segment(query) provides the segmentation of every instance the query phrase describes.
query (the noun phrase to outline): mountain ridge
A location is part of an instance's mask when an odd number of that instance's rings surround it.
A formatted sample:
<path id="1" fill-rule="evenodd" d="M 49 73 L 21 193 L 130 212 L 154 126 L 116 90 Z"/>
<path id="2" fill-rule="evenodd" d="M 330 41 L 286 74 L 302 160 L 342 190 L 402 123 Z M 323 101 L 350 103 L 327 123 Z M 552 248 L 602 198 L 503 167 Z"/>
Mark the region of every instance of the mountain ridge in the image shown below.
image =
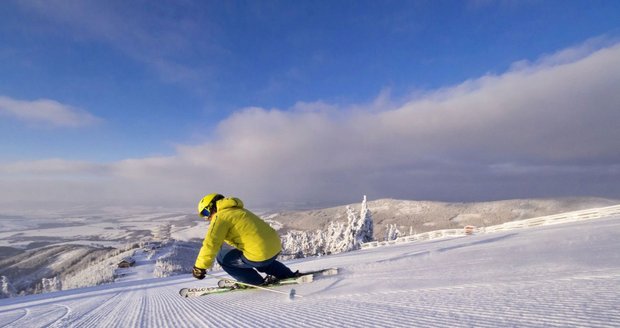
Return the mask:
<path id="1" fill-rule="evenodd" d="M 374 238 L 381 241 L 384 237 L 389 225 L 395 225 L 405 235 L 411 232 L 418 233 L 442 229 L 460 228 L 468 225 L 472 225 L 480 227 L 494 225 L 512 221 L 591 208 L 608 206 L 620 204 L 620 200 L 597 197 L 565 197 L 561 198 L 532 198 L 501 200 L 484 202 L 454 202 L 384 199 L 368 201 L 368 207 L 371 212 L 375 226 Z M 280 230 L 282 234 L 290 230 L 316 230 L 325 226 L 332 220 L 346 221 L 346 206 L 352 207 L 356 211 L 360 210 L 361 203 L 357 203 L 316 210 L 290 211 L 276 212 L 264 216 L 269 219 L 276 221 L 282 225 Z"/>

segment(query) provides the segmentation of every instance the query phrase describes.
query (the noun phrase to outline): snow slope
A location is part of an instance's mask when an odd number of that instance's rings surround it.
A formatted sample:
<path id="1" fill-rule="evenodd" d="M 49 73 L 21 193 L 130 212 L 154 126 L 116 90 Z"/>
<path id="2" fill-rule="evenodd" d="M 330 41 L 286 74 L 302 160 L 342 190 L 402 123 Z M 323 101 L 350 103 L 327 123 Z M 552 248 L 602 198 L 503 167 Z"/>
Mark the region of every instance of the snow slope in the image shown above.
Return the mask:
<path id="1" fill-rule="evenodd" d="M 582 222 L 383 247 L 317 258 L 288 262 L 292 268 L 306 270 L 336 266 L 342 268 L 342 274 L 295 287 L 298 295 L 306 296 L 291 301 L 283 295 L 254 290 L 188 299 L 181 298 L 177 293 L 180 287 L 214 285 L 215 279 L 196 281 L 190 275 L 122 282 L 102 286 L 0 300 L 0 326 L 5 327 L 354 327 L 542 327 L 620 327 L 620 216 Z"/>

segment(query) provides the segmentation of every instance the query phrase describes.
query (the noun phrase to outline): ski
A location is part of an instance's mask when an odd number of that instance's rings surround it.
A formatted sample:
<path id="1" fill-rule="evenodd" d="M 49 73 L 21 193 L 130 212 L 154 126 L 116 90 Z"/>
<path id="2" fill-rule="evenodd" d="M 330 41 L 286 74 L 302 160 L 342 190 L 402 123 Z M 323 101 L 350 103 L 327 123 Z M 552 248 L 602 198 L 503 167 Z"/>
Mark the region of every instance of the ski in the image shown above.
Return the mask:
<path id="1" fill-rule="evenodd" d="M 222 279 L 218 281 L 218 286 L 190 288 L 182 288 L 178 293 L 183 297 L 195 297 L 229 292 L 240 291 L 257 290 L 257 288 L 251 287 L 241 287 L 236 286 L 237 282 L 235 280 L 227 279 Z M 259 287 L 269 287 L 267 288 L 296 284 L 307 283 L 312 282 L 313 278 L 312 275 L 305 275 L 297 278 L 294 278 L 282 280 L 274 284 L 271 284 L 264 286 Z"/>
<path id="2" fill-rule="evenodd" d="M 338 268 L 329 268 L 327 269 L 317 270 L 315 271 L 303 272 L 299 277 L 280 280 L 275 283 L 266 286 L 277 286 L 284 285 L 297 284 L 310 283 L 316 278 L 323 276 L 334 275 L 338 273 Z M 231 288 L 235 287 L 236 281 L 231 279 L 221 279 L 217 283 L 218 287 L 225 288 Z"/>
<path id="3" fill-rule="evenodd" d="M 218 281 L 218 286 L 185 288 L 180 289 L 179 294 L 184 298 L 204 296 L 207 295 L 238 291 L 257 290 L 257 288 L 249 287 L 243 288 L 239 288 L 235 285 L 237 282 L 231 279 L 222 279 Z M 266 287 L 275 287 L 288 285 L 309 283 L 313 282 L 315 278 L 334 275 L 338 274 L 338 268 L 329 268 L 320 270 L 305 272 L 299 277 L 280 280 L 276 283 L 265 286 Z"/>

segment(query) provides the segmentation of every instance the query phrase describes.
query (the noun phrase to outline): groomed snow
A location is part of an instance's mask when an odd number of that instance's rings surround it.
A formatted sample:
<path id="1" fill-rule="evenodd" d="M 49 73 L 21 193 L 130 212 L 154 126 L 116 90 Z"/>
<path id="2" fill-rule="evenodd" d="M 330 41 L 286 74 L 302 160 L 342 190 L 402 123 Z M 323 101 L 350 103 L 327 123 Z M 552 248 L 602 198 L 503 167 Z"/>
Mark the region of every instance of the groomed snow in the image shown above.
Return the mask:
<path id="1" fill-rule="evenodd" d="M 215 279 L 195 280 L 189 275 L 123 282 L 102 286 L 0 300 L 0 326 L 5 327 L 331 327 L 609 327 L 620 327 L 620 217 L 566 224 L 383 247 L 288 263 L 293 269 L 307 270 L 336 266 L 342 268 L 342 274 L 295 287 L 297 294 L 305 296 L 291 301 L 284 295 L 254 290 L 188 299 L 181 298 L 178 294 L 180 287 L 215 285 Z"/>

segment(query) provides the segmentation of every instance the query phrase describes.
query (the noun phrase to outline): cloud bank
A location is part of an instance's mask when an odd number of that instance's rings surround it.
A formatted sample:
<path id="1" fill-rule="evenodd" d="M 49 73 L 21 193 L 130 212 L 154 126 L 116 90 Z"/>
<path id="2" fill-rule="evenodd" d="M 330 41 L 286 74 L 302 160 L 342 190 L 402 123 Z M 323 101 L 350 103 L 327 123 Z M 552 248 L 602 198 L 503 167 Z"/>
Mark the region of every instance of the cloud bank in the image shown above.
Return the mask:
<path id="1" fill-rule="evenodd" d="M 16 163 L 0 165 L 0 179 L 13 190 L 2 190 L 2 197 L 16 201 L 31 196 L 53 200 L 66 198 L 58 187 L 78 201 L 96 200 L 113 202 L 162 203 L 194 204 L 204 193 L 217 192 L 238 195 L 257 207 L 284 203 L 337 204 L 356 201 L 365 193 L 372 198 L 440 199 L 465 201 L 523 197 L 594 195 L 620 198 L 620 92 L 620 43 L 597 48 L 588 43 L 544 57 L 536 63 L 519 62 L 504 74 L 483 76 L 454 86 L 432 91 L 400 103 L 380 96 L 375 103 L 368 105 L 342 106 L 320 102 L 298 104 L 288 109 L 245 108 L 223 120 L 205 143 L 196 145 L 178 145 L 175 156 L 131 159 L 109 164 L 57 162 L 54 170 L 43 172 L 22 163 L 23 169 L 16 174 Z"/>
<path id="2" fill-rule="evenodd" d="M 19 100 L 4 96 L 0 96 L 0 115 L 4 115 L 15 118 L 22 121 L 35 124 L 45 124 L 46 126 L 63 127 L 75 127 L 88 126 L 102 120 L 83 110 L 48 99 L 42 99 L 31 101 Z"/>

